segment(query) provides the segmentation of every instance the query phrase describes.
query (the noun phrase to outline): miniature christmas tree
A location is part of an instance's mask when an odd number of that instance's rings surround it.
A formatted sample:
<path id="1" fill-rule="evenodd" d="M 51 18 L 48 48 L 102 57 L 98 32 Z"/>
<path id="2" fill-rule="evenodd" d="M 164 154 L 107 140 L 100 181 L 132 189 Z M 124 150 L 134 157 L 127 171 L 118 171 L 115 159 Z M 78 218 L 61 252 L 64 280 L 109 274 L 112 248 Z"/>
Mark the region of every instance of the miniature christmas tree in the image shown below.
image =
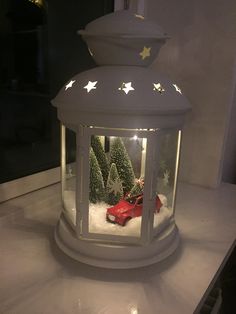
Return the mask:
<path id="1" fill-rule="evenodd" d="M 133 196 L 138 195 L 143 193 L 144 185 L 144 179 L 142 178 L 139 179 L 135 181 L 137 182 L 135 184 L 131 190 L 129 194 L 131 196 Z"/>
<path id="2" fill-rule="evenodd" d="M 131 161 L 129 157 L 123 142 L 121 138 L 117 137 L 113 140 L 113 141 L 111 145 L 110 156 L 110 164 L 115 163 L 116 165 L 119 176 L 122 182 L 124 193 L 130 192 L 134 184 L 134 181 L 135 177 L 134 172 Z"/>
<path id="3" fill-rule="evenodd" d="M 90 162 L 90 175 L 89 194 L 89 198 L 90 202 L 95 203 L 104 199 L 105 192 L 103 179 L 101 170 L 99 166 L 98 162 L 94 153 L 93 149 L 91 147 L 90 152 L 89 160 Z"/>
<path id="4" fill-rule="evenodd" d="M 106 185 L 107 180 L 109 172 L 109 164 L 101 142 L 99 137 L 97 136 L 91 136 L 91 147 L 92 147 L 96 157 L 101 170 L 104 182 L 104 185 Z"/>
<path id="5" fill-rule="evenodd" d="M 117 204 L 119 201 L 123 196 L 123 192 L 122 183 L 119 176 L 115 163 L 112 163 L 111 166 L 107 182 L 106 190 L 107 196 L 106 196 L 108 204 L 113 205 Z"/>

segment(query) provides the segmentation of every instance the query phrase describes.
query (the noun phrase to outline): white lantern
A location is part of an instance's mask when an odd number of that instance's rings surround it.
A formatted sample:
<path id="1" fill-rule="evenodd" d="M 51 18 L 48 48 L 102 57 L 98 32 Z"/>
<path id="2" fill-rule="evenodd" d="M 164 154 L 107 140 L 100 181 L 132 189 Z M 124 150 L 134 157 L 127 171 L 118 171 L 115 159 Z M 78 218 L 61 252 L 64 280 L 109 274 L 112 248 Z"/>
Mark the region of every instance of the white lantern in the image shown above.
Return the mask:
<path id="1" fill-rule="evenodd" d="M 90 51 L 99 67 L 80 73 L 67 82 L 53 101 L 58 111 L 58 116 L 62 124 L 62 187 L 63 211 L 56 229 L 56 242 L 65 253 L 78 260 L 92 265 L 111 268 L 127 268 L 138 267 L 154 263 L 168 257 L 178 246 L 179 238 L 174 216 L 181 134 L 185 114 L 190 108 L 188 102 L 175 82 L 147 67 L 155 58 L 161 46 L 167 38 L 159 26 L 129 11 L 119 11 L 98 19 L 88 24 L 85 30 L 80 32 L 87 43 Z M 76 161 L 67 163 L 70 152 L 66 147 L 66 133 L 73 133 L 75 139 L 71 149 Z"/>

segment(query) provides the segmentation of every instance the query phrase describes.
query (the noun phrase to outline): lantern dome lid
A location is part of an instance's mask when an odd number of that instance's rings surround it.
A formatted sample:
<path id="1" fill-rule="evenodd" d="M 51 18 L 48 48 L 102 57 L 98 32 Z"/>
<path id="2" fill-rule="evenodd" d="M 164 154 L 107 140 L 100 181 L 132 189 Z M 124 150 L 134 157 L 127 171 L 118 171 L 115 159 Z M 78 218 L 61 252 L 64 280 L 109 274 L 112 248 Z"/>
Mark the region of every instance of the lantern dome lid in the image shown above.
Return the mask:
<path id="1" fill-rule="evenodd" d="M 115 36 L 136 38 L 149 38 L 164 39 L 168 38 L 167 34 L 163 30 L 156 22 L 149 20 L 145 19 L 142 15 L 137 14 L 129 10 L 120 10 L 106 15 L 99 18 L 87 24 L 84 31 L 80 29 L 79 33 L 82 35 L 93 36 Z"/>
<path id="2" fill-rule="evenodd" d="M 134 13 L 129 10 L 121 10 L 101 17 L 89 23 L 84 30 L 77 31 L 86 42 L 90 53 L 95 61 L 99 65 L 126 65 L 149 66 L 155 59 L 161 47 L 165 42 L 168 36 L 156 22 L 146 19 L 142 16 Z"/>
<path id="3" fill-rule="evenodd" d="M 153 119 L 158 116 L 183 115 L 190 109 L 190 105 L 178 86 L 174 82 L 153 70 L 141 67 L 119 66 L 105 66 L 95 68 L 81 73 L 73 77 L 60 91 L 56 97 L 52 102 L 54 106 L 65 113 L 70 113 L 73 120 L 82 116 L 82 113 L 90 116 L 90 121 L 95 120 L 97 115 L 103 116 L 102 123 L 104 127 L 108 123 L 115 123 L 115 120 L 119 120 L 117 124 L 120 124 L 123 118 L 129 116 L 131 120 L 135 116 L 145 117 L 152 116 Z M 105 121 L 110 114 L 112 121 Z"/>

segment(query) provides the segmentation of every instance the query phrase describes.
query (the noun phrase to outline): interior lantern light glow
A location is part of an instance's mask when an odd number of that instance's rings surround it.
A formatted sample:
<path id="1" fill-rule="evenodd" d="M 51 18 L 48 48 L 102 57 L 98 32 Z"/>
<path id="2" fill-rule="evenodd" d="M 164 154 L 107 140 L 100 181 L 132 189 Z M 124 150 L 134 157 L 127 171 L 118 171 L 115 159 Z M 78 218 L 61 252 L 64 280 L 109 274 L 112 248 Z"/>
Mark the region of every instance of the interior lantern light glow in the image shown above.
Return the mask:
<path id="1" fill-rule="evenodd" d="M 180 88 L 175 84 L 173 84 L 174 87 L 176 91 L 180 93 L 181 95 L 182 93 L 182 92 Z"/>
<path id="2" fill-rule="evenodd" d="M 158 91 L 161 95 L 165 90 L 161 84 L 160 83 L 154 84 L 156 83 L 153 83 L 154 87 L 153 90 L 156 91 Z"/>
<path id="3" fill-rule="evenodd" d="M 128 82 L 126 83 L 124 82 L 120 85 L 122 86 L 117 89 L 120 90 L 121 90 L 125 92 L 125 94 L 128 94 L 129 92 L 134 90 L 135 89 L 131 86 L 132 84 L 132 82 Z"/>
<path id="4" fill-rule="evenodd" d="M 91 82 L 90 80 L 86 86 L 84 86 L 84 89 L 87 89 L 88 94 L 91 90 L 98 88 L 96 87 L 97 81 Z"/>
<path id="5" fill-rule="evenodd" d="M 144 20 L 144 16 L 143 16 L 139 14 L 135 14 L 135 17 L 140 19 Z"/>
<path id="6" fill-rule="evenodd" d="M 175 251 L 179 242 L 179 235 L 175 220 L 175 205 L 182 129 L 186 112 L 190 110 L 190 105 L 175 83 L 163 75 L 148 67 L 153 61 L 168 37 L 157 23 L 140 17 L 129 10 L 115 12 L 99 18 L 89 24 L 79 33 L 93 52 L 93 58 L 99 66 L 76 75 L 60 91 L 52 103 L 57 107 L 58 117 L 61 122 L 61 184 L 63 209 L 55 231 L 55 239 L 60 249 L 76 260 L 99 267 L 116 268 L 127 268 L 140 267 L 154 263 L 164 259 Z M 144 47 L 140 54 L 140 47 Z"/>
<path id="7" fill-rule="evenodd" d="M 65 90 L 67 90 L 67 89 L 72 87 L 72 86 L 75 82 L 75 80 L 71 80 L 65 87 Z"/>

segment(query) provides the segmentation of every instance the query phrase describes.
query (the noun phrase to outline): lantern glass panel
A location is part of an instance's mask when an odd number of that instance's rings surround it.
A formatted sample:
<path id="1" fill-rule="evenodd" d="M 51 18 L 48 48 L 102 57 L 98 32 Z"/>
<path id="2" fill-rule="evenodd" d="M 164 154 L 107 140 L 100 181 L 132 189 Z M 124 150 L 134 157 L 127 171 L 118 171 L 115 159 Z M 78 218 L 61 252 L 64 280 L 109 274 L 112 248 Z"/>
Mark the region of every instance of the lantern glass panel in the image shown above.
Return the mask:
<path id="1" fill-rule="evenodd" d="M 175 202 L 176 186 L 178 165 L 180 144 L 181 131 L 175 130 L 164 133 L 160 139 L 160 148 L 158 162 L 157 187 L 157 193 L 162 203 L 162 206 L 160 210 L 159 215 L 154 216 L 154 230 L 156 230 L 157 225 L 165 224 L 172 216 L 174 212 Z"/>
<path id="2" fill-rule="evenodd" d="M 143 191 L 145 175 L 145 168 L 146 148 L 147 138 L 140 137 L 133 131 L 131 136 L 117 136 L 91 135 L 90 140 L 90 147 L 89 158 L 90 162 L 89 201 L 88 233 L 106 234 L 118 236 L 140 237 L 141 233 L 142 214 L 143 202 Z"/>
<path id="3" fill-rule="evenodd" d="M 62 193 L 63 207 L 64 213 L 70 223 L 75 227 L 76 221 L 76 133 L 69 129 L 62 126 L 62 168 L 61 166 L 62 172 Z"/>

